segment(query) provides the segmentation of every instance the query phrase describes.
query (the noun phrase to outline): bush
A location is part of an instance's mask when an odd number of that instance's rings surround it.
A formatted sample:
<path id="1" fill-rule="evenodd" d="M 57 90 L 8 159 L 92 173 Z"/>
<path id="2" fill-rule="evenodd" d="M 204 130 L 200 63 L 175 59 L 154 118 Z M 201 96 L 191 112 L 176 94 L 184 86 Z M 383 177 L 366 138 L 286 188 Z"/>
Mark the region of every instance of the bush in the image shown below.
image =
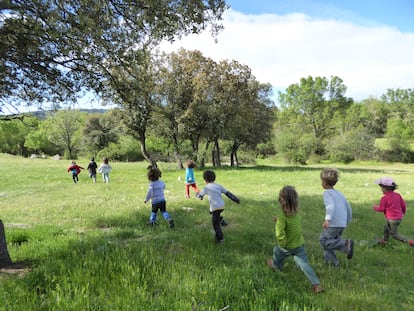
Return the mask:
<path id="1" fill-rule="evenodd" d="M 355 160 L 367 160 L 372 159 L 375 152 L 375 138 L 373 135 L 369 134 L 367 130 L 363 128 L 358 128 L 345 132 L 344 134 L 336 136 L 330 139 L 326 145 L 326 149 L 328 157 L 331 161 L 338 162 L 343 162 L 348 163 Z"/>

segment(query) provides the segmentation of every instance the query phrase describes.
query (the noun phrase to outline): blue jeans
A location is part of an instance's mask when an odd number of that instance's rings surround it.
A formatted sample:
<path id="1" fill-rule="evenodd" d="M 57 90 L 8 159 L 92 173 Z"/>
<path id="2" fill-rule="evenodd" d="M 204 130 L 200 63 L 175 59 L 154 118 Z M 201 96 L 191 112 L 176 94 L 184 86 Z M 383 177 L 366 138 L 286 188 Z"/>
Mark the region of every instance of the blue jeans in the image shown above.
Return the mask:
<path id="1" fill-rule="evenodd" d="M 320 240 L 319 238 L 320 243 L 324 250 L 324 256 L 325 262 L 329 264 L 333 264 L 334 266 L 338 266 L 338 260 L 335 254 L 335 251 L 340 251 L 345 253 L 349 252 L 346 246 L 346 240 L 341 238 L 342 233 L 345 228 L 335 227 L 330 227 L 324 229 L 320 235 Z"/>
<path id="2" fill-rule="evenodd" d="M 104 173 L 102 174 L 103 178 L 103 182 L 105 183 L 109 183 L 109 173 Z"/>
<path id="3" fill-rule="evenodd" d="M 309 263 L 306 253 L 304 244 L 300 247 L 293 249 L 285 249 L 278 246 L 274 247 L 273 252 L 273 265 L 280 270 L 282 270 L 284 261 L 287 257 L 292 256 L 294 260 L 297 265 L 303 272 L 312 285 L 320 284 L 320 281 L 312 268 Z"/>

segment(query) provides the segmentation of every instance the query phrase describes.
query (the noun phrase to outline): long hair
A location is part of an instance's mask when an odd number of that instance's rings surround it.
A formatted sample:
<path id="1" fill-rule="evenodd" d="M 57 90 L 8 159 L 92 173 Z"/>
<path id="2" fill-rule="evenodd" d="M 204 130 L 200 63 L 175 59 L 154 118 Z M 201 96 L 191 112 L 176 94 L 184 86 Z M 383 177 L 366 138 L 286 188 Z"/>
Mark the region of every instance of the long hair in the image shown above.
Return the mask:
<path id="1" fill-rule="evenodd" d="M 291 215 L 296 214 L 298 211 L 299 206 L 298 205 L 298 195 L 294 187 L 290 186 L 285 186 L 280 190 L 279 195 L 279 200 L 283 213 L 288 216 Z"/>

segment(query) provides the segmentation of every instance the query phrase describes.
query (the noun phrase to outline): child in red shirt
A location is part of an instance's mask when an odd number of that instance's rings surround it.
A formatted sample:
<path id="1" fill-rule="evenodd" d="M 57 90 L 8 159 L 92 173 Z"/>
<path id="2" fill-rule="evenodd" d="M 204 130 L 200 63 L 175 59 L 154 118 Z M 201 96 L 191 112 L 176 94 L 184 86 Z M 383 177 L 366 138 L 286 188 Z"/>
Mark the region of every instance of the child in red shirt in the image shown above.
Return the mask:
<path id="1" fill-rule="evenodd" d="M 77 165 L 75 161 L 72 161 L 71 165 L 68 167 L 67 172 L 71 172 L 72 174 L 72 178 L 75 184 L 76 183 L 79 181 L 78 176 L 80 173 L 82 168 L 83 170 L 84 168 Z"/>
<path id="2" fill-rule="evenodd" d="M 405 215 L 406 211 L 406 204 L 402 196 L 398 193 L 394 192 L 397 188 L 397 186 L 392 178 L 388 177 L 384 177 L 374 182 L 379 185 L 384 195 L 381 199 L 379 205 L 373 205 L 374 210 L 379 212 L 383 212 L 386 219 L 386 223 L 384 226 L 384 234 L 383 238 L 380 242 L 383 246 L 387 243 L 390 236 L 395 239 L 402 242 L 407 243 L 411 246 L 414 246 L 414 241 L 410 240 L 403 236 L 398 233 L 398 228 L 401 223 L 402 219 Z"/>

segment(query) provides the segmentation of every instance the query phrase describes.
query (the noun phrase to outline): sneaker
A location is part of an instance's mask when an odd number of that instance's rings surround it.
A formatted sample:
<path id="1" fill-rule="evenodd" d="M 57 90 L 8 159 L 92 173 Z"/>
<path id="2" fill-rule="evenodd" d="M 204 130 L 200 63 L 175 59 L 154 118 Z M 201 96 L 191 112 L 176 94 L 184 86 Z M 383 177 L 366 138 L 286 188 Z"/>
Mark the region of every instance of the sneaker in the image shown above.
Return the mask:
<path id="1" fill-rule="evenodd" d="M 150 222 L 149 220 L 148 224 L 150 227 L 154 227 L 155 226 L 159 224 L 155 222 Z"/>
<path id="2" fill-rule="evenodd" d="M 174 227 L 174 222 L 171 218 L 169 221 L 170 228 L 173 229 Z"/>
<path id="3" fill-rule="evenodd" d="M 383 239 L 377 238 L 376 240 L 376 244 L 382 246 L 386 246 L 387 243 L 388 242 Z"/>
<path id="4" fill-rule="evenodd" d="M 276 268 L 273 263 L 273 259 L 272 258 L 268 258 L 266 261 L 267 265 L 272 269 L 276 270 Z"/>
<path id="5" fill-rule="evenodd" d="M 220 225 L 223 226 L 227 226 L 228 224 L 223 218 L 220 222 Z"/>
<path id="6" fill-rule="evenodd" d="M 347 240 L 348 244 L 347 242 L 347 257 L 348 259 L 352 259 L 354 250 L 354 241 L 352 240 Z"/>
<path id="7" fill-rule="evenodd" d="M 322 293 L 325 290 L 321 287 L 322 286 L 318 284 L 314 284 L 313 286 L 312 284 L 312 291 L 316 294 Z"/>
<path id="8" fill-rule="evenodd" d="M 216 243 L 219 244 L 225 243 L 224 242 L 224 238 L 220 240 L 216 239 Z"/>

